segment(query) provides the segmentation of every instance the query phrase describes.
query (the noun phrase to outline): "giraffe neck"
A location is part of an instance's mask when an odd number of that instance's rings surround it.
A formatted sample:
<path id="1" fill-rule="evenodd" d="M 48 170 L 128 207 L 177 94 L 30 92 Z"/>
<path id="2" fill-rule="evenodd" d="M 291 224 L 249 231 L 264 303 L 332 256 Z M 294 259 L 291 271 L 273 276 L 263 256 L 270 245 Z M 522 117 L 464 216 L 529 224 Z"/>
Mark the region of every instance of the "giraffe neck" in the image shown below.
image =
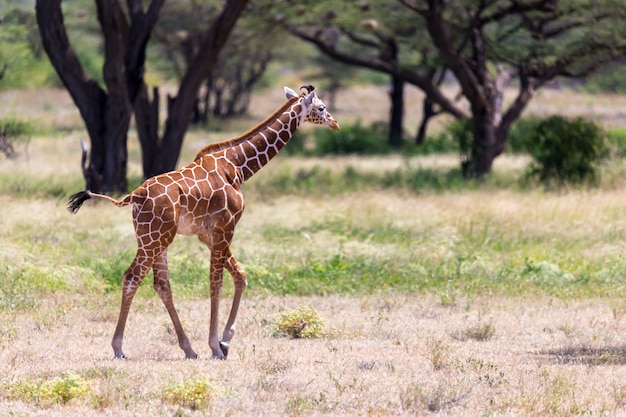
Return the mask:
<path id="1" fill-rule="evenodd" d="M 302 121 L 303 106 L 297 102 L 279 116 L 275 121 L 246 140 L 223 151 L 228 160 L 235 164 L 243 183 L 269 162 L 284 146 L 291 138 Z"/>
<path id="2" fill-rule="evenodd" d="M 194 157 L 194 161 L 199 159 L 205 155 L 215 152 L 221 151 L 230 147 L 235 146 L 245 141 L 250 139 L 250 137 L 269 126 L 272 123 L 283 113 L 292 106 L 296 102 L 298 101 L 298 97 L 293 97 L 288 100 L 263 121 L 258 124 L 254 127 L 238 137 L 223 141 L 208 144 L 199 150 Z"/>

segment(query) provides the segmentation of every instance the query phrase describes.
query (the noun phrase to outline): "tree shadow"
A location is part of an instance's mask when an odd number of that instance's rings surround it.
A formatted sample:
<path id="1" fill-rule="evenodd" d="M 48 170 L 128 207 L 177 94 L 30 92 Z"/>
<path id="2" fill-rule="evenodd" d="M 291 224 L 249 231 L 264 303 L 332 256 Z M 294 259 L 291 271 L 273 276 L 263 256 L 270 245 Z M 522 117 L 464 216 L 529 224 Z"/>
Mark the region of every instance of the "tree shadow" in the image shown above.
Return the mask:
<path id="1" fill-rule="evenodd" d="M 537 355 L 543 355 L 549 358 L 550 361 L 558 364 L 587 365 L 597 366 L 598 365 L 626 365 L 626 345 L 618 346 L 593 347 L 587 346 L 571 346 L 555 349 L 539 351 Z"/>

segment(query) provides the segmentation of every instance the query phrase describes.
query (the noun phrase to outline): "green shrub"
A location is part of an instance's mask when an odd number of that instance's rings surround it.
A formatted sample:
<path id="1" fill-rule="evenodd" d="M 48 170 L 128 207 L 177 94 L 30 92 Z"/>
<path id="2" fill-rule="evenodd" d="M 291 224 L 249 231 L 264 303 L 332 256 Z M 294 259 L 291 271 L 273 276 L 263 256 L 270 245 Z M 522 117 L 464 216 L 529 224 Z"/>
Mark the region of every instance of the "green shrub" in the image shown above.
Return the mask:
<path id="1" fill-rule="evenodd" d="M 528 149 L 534 161 L 529 168 L 528 175 L 537 179 L 545 185 L 555 185 L 590 183 L 596 181 L 596 163 L 605 151 L 604 142 L 604 133 L 600 127 L 579 117 L 571 121 L 561 116 L 553 116 L 539 122 L 529 137 Z"/>
<path id="2" fill-rule="evenodd" d="M 162 398 L 162 402 L 187 408 L 193 410 L 205 410 L 216 396 L 216 388 L 209 382 L 203 379 L 194 379 L 168 385 L 163 391 Z"/>
<path id="3" fill-rule="evenodd" d="M 622 158 L 626 156 L 626 128 L 619 129 L 612 129 L 606 131 L 606 136 L 607 152 L 609 157 L 618 158 Z"/>
<path id="4" fill-rule="evenodd" d="M 534 117 L 521 118 L 513 124 L 507 136 L 507 151 L 514 153 L 529 153 L 530 137 L 538 125 L 541 121 L 541 119 Z"/>
<path id="5" fill-rule="evenodd" d="M 431 136 L 427 136 L 423 143 L 419 145 L 415 145 L 412 143 L 406 145 L 406 153 L 413 155 L 428 155 L 446 153 L 459 153 L 459 144 L 445 129 L 444 131 Z"/>
<path id="6" fill-rule="evenodd" d="M 5 136 L 10 138 L 23 137 L 31 137 L 34 131 L 34 127 L 32 123 L 27 121 L 11 118 L 5 119 L 0 119 L 0 135 Z"/>
<path id="7" fill-rule="evenodd" d="M 364 127 L 359 120 L 354 125 L 342 126 L 341 130 L 337 131 L 333 131 L 326 129 L 315 129 L 314 136 L 315 147 L 313 152 L 317 155 L 321 156 L 328 155 L 336 155 L 355 154 L 366 155 L 385 154 L 391 151 L 388 141 L 387 135 L 384 130 L 386 128 L 380 124 L 375 124 L 369 127 Z"/>
<path id="8" fill-rule="evenodd" d="M 66 404 L 73 400 L 84 400 L 93 393 L 92 382 L 71 371 L 66 371 L 60 376 L 55 377 L 51 379 L 40 379 L 33 381 L 19 381 L 8 386 L 9 391 L 12 397 L 16 399 L 43 407 Z"/>
<path id="9" fill-rule="evenodd" d="M 279 314 L 274 323 L 275 327 L 274 335 L 279 336 L 288 336 L 294 338 L 316 338 L 322 336 L 325 320 L 322 315 L 313 308 L 308 306 L 301 305 L 296 309 L 292 310 L 288 310 Z"/>

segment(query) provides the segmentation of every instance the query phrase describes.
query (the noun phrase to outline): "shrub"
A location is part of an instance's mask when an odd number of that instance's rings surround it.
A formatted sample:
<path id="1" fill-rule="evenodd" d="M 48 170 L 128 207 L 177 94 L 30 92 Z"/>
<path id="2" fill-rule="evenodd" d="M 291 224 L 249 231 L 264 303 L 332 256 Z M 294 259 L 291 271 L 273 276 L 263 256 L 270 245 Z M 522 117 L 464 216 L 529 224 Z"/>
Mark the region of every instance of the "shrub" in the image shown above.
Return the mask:
<path id="1" fill-rule="evenodd" d="M 76 374 L 70 371 L 66 371 L 60 376 L 48 380 L 42 379 L 34 381 L 20 381 L 8 387 L 14 398 L 44 407 L 60 404 L 66 404 L 75 399 L 79 400 L 87 397 L 93 392 L 91 382 Z"/>
<path id="2" fill-rule="evenodd" d="M 422 144 L 416 146 L 416 145 L 407 143 L 406 152 L 411 155 L 428 155 L 446 153 L 459 153 L 459 144 L 446 129 L 444 131 L 427 137 Z"/>
<path id="3" fill-rule="evenodd" d="M 514 153 L 529 153 L 530 137 L 538 125 L 541 121 L 541 119 L 534 117 L 526 117 L 528 118 L 523 118 L 514 123 L 507 136 L 507 150 Z"/>
<path id="4" fill-rule="evenodd" d="M 612 129 L 606 131 L 607 152 L 609 157 L 621 158 L 626 156 L 626 128 L 619 129 Z"/>
<path id="5" fill-rule="evenodd" d="M 322 336 L 325 320 L 321 314 L 311 307 L 302 305 L 295 309 L 286 311 L 279 314 L 274 323 L 275 327 L 274 336 L 288 336 L 294 338 L 317 338 Z"/>
<path id="6" fill-rule="evenodd" d="M 203 410 L 207 408 L 216 395 L 216 389 L 211 383 L 203 379 L 195 379 L 182 382 L 169 384 L 163 391 L 162 398 L 162 402 L 184 407 L 193 410 Z"/>
<path id="7" fill-rule="evenodd" d="M 387 135 L 384 130 L 386 128 L 380 124 L 375 124 L 369 127 L 362 126 L 361 122 L 357 121 L 354 125 L 342 126 L 341 130 L 337 131 L 331 131 L 327 129 L 315 129 L 314 136 L 315 148 L 313 152 L 317 155 L 321 156 L 328 155 L 337 155 L 354 154 L 369 155 L 390 153 L 391 149 L 387 140 Z"/>
<path id="8" fill-rule="evenodd" d="M 601 128 L 596 125 L 581 118 L 570 120 L 560 116 L 553 116 L 539 122 L 529 137 L 528 149 L 533 159 L 528 172 L 528 176 L 537 178 L 540 182 L 546 185 L 556 184 L 563 185 L 567 183 L 576 184 L 587 182 L 594 182 L 596 178 L 596 169 L 595 165 L 605 150 L 603 139 L 604 134 Z"/>
<path id="9" fill-rule="evenodd" d="M 34 131 L 33 125 L 29 122 L 11 118 L 0 120 L 0 151 L 5 154 L 9 158 L 14 158 L 17 156 L 14 149 L 13 145 L 17 140 L 27 146 Z"/>

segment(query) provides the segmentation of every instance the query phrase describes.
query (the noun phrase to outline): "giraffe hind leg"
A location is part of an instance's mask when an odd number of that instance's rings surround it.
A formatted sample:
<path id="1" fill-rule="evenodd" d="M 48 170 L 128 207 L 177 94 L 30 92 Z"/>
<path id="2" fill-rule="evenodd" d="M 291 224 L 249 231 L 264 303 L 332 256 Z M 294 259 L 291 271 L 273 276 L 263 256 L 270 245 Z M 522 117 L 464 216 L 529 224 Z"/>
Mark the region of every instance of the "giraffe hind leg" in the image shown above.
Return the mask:
<path id="1" fill-rule="evenodd" d="M 123 336 L 128 315 L 132 301 L 141 282 L 151 267 L 154 260 L 153 257 L 142 254 L 138 251 L 136 256 L 130 266 L 123 275 L 122 284 L 122 301 L 118 320 L 113 338 L 111 344 L 114 351 L 114 357 L 117 359 L 125 359 L 126 357 L 122 350 Z"/>
<path id="2" fill-rule="evenodd" d="M 174 305 L 168 274 L 167 252 L 165 249 L 157 258 L 153 266 L 154 276 L 154 290 L 158 293 L 170 316 L 177 336 L 179 346 L 185 353 L 186 359 L 196 359 L 198 356 L 192 348 L 189 340 L 183 328 L 178 316 L 177 311 Z"/>

